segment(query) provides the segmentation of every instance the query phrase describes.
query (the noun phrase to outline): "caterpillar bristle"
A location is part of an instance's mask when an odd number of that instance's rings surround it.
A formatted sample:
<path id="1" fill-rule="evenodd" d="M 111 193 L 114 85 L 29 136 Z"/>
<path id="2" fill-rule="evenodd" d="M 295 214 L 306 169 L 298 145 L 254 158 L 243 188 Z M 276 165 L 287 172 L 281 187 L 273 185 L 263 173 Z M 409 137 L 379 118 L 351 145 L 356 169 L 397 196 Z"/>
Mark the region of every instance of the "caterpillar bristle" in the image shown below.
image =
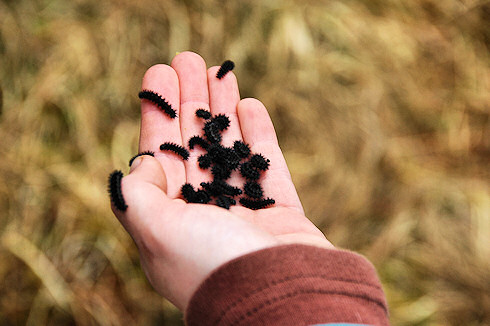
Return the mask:
<path id="1" fill-rule="evenodd" d="M 119 170 L 115 170 L 110 174 L 109 179 L 109 184 L 108 189 L 110 196 L 111 201 L 117 209 L 124 212 L 128 207 L 125 202 L 122 191 L 121 186 L 121 181 L 123 177 L 123 173 Z"/>
<path id="2" fill-rule="evenodd" d="M 132 164 L 135 159 L 140 156 L 145 155 L 153 156 L 154 158 L 154 152 L 150 151 L 146 151 L 139 153 L 132 157 L 129 162 L 129 164 L 130 168 Z"/>
<path id="3" fill-rule="evenodd" d="M 216 76 L 218 79 L 222 79 L 229 71 L 233 70 L 235 66 L 234 62 L 230 60 L 226 60 L 220 67 L 218 71 Z"/>
<path id="4" fill-rule="evenodd" d="M 189 156 L 189 152 L 183 147 L 174 143 L 167 142 L 160 145 L 160 150 L 163 151 L 171 151 L 182 157 L 183 160 L 188 160 Z"/>
<path id="5" fill-rule="evenodd" d="M 174 119 L 177 115 L 176 112 L 168 102 L 159 94 L 153 91 L 148 90 L 144 90 L 140 92 L 139 91 L 138 97 L 141 99 L 145 99 L 150 101 L 156 105 L 167 114 L 170 118 Z"/>
<path id="6" fill-rule="evenodd" d="M 247 208 L 254 210 L 262 209 L 272 205 L 275 204 L 275 200 L 271 198 L 259 199 L 252 199 L 244 197 L 241 197 L 239 201 L 241 205 Z"/>

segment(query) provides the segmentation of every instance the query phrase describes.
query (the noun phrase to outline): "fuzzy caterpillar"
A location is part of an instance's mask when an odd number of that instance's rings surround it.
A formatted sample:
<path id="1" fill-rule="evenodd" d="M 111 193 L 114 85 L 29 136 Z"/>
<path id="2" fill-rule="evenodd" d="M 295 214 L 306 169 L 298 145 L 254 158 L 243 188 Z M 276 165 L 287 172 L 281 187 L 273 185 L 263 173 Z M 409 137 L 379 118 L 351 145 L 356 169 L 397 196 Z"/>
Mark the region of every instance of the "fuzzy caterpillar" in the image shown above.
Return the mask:
<path id="1" fill-rule="evenodd" d="M 140 99 L 145 99 L 150 101 L 156 105 L 166 113 L 169 117 L 173 119 L 177 116 L 176 112 L 171 106 L 162 96 L 155 92 L 148 90 L 142 90 L 138 95 Z"/>

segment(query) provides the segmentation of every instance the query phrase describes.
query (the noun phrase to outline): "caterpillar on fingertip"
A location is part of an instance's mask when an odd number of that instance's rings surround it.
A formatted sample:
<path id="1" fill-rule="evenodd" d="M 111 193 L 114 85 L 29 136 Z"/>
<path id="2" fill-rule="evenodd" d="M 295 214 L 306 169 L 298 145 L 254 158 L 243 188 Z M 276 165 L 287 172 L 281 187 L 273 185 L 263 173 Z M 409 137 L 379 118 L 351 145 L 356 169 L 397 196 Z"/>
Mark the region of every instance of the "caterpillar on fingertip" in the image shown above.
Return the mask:
<path id="1" fill-rule="evenodd" d="M 218 79 L 222 79 L 229 71 L 233 70 L 235 66 L 234 62 L 230 60 L 227 60 L 223 62 L 218 71 L 216 75 L 216 76 Z"/>

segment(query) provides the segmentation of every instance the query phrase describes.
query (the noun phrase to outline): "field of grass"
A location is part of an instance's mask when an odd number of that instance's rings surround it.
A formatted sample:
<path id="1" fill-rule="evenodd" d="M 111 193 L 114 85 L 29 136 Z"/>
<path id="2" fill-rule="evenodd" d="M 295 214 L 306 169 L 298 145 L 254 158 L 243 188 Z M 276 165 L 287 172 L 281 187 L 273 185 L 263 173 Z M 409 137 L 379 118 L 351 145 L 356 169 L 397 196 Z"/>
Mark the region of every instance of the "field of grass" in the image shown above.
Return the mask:
<path id="1" fill-rule="evenodd" d="M 112 169 L 126 169 L 129 158 L 136 153 L 139 128 L 139 86 L 145 70 L 155 63 L 169 63 L 177 51 L 191 50 L 201 54 L 209 65 L 220 65 L 226 58 L 235 61 L 241 96 L 260 98 L 269 110 L 306 213 L 335 245 L 363 253 L 375 264 L 386 291 L 393 325 L 490 325 L 490 0 L 304 0 L 300 1 L 136 0 L 0 0 L 0 325 L 182 325 L 180 312 L 151 289 L 140 267 L 136 247 L 111 212 L 105 184 Z"/>

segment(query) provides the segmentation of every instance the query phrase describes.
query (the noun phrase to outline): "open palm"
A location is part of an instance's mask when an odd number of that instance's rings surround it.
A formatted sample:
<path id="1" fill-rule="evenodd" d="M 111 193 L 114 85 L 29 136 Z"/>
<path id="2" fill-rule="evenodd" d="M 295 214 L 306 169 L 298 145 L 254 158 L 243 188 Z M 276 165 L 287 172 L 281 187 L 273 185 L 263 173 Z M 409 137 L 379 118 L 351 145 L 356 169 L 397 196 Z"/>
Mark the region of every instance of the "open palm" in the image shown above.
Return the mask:
<path id="1" fill-rule="evenodd" d="M 143 100 L 139 151 L 155 151 L 155 157 L 141 156 L 134 162 L 129 175 L 122 179 L 122 189 L 128 208 L 124 213 L 112 207 L 115 214 L 134 239 L 139 249 L 143 268 L 154 288 L 181 309 L 185 309 L 193 293 L 204 279 L 214 270 L 226 262 L 257 250 L 286 243 L 305 243 L 330 248 L 334 248 L 324 236 L 305 216 L 276 137 L 272 123 L 266 109 L 257 99 L 241 99 L 235 75 L 231 72 L 221 79 L 215 78 L 219 67 L 206 68 L 204 60 L 197 54 L 183 51 L 174 58 L 171 65 L 155 65 L 148 70 L 143 79 L 142 89 L 152 90 L 163 95 L 178 113 L 177 119 L 171 119 L 152 103 Z M 187 162 L 172 153 L 159 151 L 160 143 L 171 142 L 186 146 L 190 137 L 202 134 L 203 121 L 194 115 L 198 108 L 209 110 L 214 115 L 222 113 L 230 117 L 230 126 L 223 134 L 223 146 L 231 146 L 235 140 L 241 140 L 249 144 L 253 153 L 261 153 L 270 160 L 270 168 L 260 179 L 266 197 L 275 198 L 276 204 L 270 208 L 254 211 L 238 205 L 227 210 L 213 205 L 187 204 L 180 197 L 180 188 L 185 182 L 197 186 L 204 181 L 212 181 L 211 172 L 199 168 L 196 158 L 204 152 L 199 148 L 192 150 Z M 232 185 L 243 186 L 243 179 L 236 171 L 228 181 Z"/>

